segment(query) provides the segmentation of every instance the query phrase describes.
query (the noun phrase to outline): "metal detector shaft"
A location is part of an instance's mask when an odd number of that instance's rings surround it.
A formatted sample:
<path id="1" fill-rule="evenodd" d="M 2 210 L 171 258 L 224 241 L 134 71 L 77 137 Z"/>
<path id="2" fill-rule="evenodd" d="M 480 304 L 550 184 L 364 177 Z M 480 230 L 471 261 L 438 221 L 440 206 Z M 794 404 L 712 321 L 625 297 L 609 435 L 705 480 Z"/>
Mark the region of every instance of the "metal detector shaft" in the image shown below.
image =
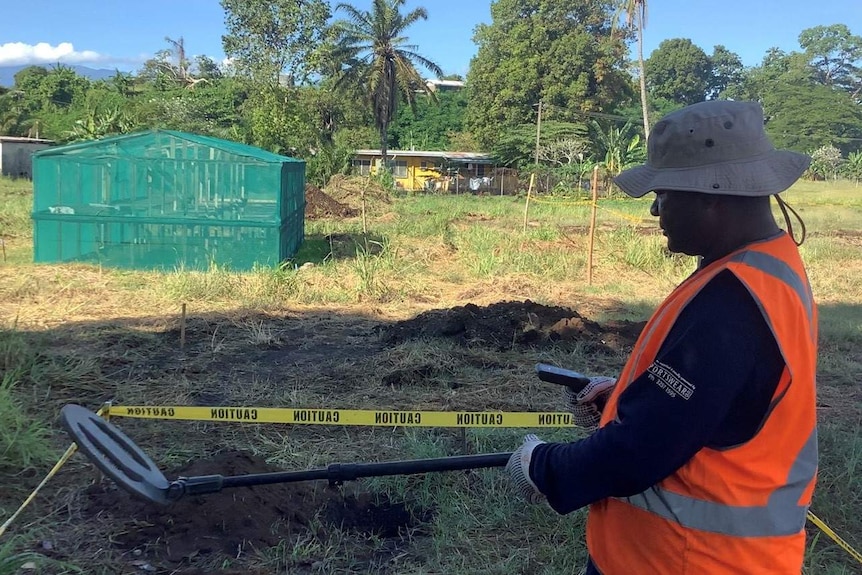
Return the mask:
<path id="1" fill-rule="evenodd" d="M 167 497 L 173 500 L 183 496 L 218 492 L 225 488 L 320 480 L 328 480 L 332 485 L 365 477 L 418 474 L 505 466 L 512 453 L 483 454 L 424 459 L 370 463 L 336 463 L 323 468 L 299 471 L 276 472 L 235 476 L 214 475 L 191 477 L 181 477 L 171 483 L 168 489 Z"/>

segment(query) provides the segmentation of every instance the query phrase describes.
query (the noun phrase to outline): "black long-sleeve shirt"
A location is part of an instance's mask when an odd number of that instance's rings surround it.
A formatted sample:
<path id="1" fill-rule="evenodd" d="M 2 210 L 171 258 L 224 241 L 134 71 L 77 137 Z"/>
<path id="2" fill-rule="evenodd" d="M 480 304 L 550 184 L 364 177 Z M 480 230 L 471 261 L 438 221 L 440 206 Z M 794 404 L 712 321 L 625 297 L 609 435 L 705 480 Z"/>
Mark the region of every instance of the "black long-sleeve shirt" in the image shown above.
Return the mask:
<path id="1" fill-rule="evenodd" d="M 725 448 L 744 443 L 753 437 L 763 422 L 785 364 L 775 339 L 752 296 L 732 272 L 724 271 L 711 280 L 684 309 L 668 335 L 650 369 L 638 376 L 620 396 L 618 403 L 618 422 L 612 422 L 583 440 L 570 443 L 549 443 L 536 446 L 532 456 L 530 475 L 553 509 L 564 514 L 605 498 L 630 496 L 641 492 L 673 473 L 704 447 Z M 667 373 L 673 374 L 675 392 L 667 383 Z"/>

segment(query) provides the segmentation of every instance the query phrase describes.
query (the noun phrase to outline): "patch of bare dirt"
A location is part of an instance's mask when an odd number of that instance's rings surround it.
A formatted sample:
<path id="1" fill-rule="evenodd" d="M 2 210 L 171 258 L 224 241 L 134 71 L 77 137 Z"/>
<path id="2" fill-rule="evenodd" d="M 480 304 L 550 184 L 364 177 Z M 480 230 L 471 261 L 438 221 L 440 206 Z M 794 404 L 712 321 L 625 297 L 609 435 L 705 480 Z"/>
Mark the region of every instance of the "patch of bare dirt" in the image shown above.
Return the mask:
<path id="1" fill-rule="evenodd" d="M 327 526 L 385 538 L 399 537 L 411 530 L 415 535 L 418 522 L 429 520 L 433 514 L 429 510 L 408 508 L 404 503 L 391 503 L 384 497 L 369 493 L 348 493 L 320 482 L 302 482 L 228 488 L 216 493 L 186 497 L 169 506 L 161 506 L 129 496 L 109 480 L 87 489 L 88 511 L 92 515 L 103 513 L 111 514 L 124 527 L 115 542 L 123 548 L 128 549 L 140 564 L 149 564 L 153 570 L 170 569 L 171 573 L 203 574 L 199 567 L 189 567 L 188 571 L 178 570 L 184 562 L 210 555 L 234 557 L 256 550 L 269 548 L 298 534 L 310 533 L 315 516 L 322 518 L 321 532 L 313 535 L 325 539 Z M 259 457 L 243 451 L 230 451 L 166 472 L 168 478 L 214 475 L 237 476 L 278 471 Z"/>

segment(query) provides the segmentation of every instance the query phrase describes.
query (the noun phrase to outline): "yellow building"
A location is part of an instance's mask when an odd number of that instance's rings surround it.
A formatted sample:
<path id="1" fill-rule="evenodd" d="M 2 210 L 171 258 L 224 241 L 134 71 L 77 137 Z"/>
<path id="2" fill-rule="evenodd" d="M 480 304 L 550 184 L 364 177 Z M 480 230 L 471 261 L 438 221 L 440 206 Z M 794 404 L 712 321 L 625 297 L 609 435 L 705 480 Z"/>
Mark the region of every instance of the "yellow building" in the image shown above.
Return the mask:
<path id="1" fill-rule="evenodd" d="M 433 190 L 455 192 L 475 191 L 488 185 L 495 163 L 489 154 L 468 152 L 388 150 L 388 162 L 397 186 L 407 191 L 416 191 Z M 356 151 L 352 164 L 355 173 L 361 175 L 376 174 L 381 162 L 380 149 L 362 149 Z"/>

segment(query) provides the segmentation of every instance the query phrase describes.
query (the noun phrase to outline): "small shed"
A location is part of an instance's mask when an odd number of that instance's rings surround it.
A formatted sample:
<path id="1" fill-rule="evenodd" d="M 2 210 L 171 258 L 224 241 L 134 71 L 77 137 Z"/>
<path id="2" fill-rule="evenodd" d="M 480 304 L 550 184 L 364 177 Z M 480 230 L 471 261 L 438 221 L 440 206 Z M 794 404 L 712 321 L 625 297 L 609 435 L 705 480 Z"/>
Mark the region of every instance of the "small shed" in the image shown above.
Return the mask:
<path id="1" fill-rule="evenodd" d="M 32 155 L 36 152 L 52 145 L 52 140 L 23 137 L 0 136 L 0 175 L 10 177 L 32 179 Z"/>
<path id="2" fill-rule="evenodd" d="M 275 265 L 294 256 L 304 239 L 305 183 L 305 161 L 283 156 L 251 146 L 211 137 L 168 130 L 152 130 L 50 148 L 37 153 L 33 157 L 34 197 L 34 261 L 48 263 L 79 261 L 131 269 L 208 269 L 215 265 L 235 270 L 247 270 L 257 265 Z"/>

